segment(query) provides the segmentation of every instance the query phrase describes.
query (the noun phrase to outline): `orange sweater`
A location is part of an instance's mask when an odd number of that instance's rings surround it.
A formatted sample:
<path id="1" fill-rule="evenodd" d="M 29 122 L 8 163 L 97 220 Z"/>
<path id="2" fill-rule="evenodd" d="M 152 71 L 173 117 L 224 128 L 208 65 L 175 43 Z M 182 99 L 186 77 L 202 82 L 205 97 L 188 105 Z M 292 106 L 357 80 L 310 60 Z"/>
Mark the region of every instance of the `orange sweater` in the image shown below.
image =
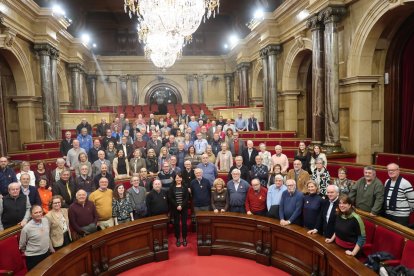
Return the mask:
<path id="1" fill-rule="evenodd" d="M 42 204 L 42 208 L 45 214 L 47 214 L 49 210 L 49 204 L 52 198 L 52 191 L 48 190 L 50 189 L 46 189 L 39 186 L 38 191 Z"/>

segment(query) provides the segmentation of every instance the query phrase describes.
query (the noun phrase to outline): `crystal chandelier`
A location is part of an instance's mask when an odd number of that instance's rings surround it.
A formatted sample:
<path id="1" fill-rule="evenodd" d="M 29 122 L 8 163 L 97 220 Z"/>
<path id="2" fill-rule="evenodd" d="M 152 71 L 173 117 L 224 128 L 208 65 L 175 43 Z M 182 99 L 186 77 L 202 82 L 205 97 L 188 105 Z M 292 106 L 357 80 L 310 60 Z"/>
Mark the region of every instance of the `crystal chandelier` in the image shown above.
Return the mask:
<path id="1" fill-rule="evenodd" d="M 146 56 L 151 59 L 156 66 L 162 68 L 167 68 L 173 65 L 176 59 L 180 57 L 182 52 L 182 47 L 186 44 L 191 42 L 193 33 L 197 30 L 202 20 L 210 17 L 219 11 L 219 0 L 124 0 L 124 5 L 125 11 L 131 17 L 136 14 L 138 21 L 138 36 L 139 40 L 144 46 Z"/>

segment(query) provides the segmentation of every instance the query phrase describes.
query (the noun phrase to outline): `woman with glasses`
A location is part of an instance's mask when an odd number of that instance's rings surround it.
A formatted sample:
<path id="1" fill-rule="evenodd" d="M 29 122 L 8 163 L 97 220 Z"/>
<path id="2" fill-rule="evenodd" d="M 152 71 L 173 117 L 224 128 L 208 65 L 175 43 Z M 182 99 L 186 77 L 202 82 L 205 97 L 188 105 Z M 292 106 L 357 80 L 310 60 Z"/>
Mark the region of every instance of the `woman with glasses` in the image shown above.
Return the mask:
<path id="1" fill-rule="evenodd" d="M 56 251 L 63 247 L 67 245 L 71 242 L 71 236 L 69 226 L 68 209 L 62 207 L 63 199 L 60 195 L 56 195 L 52 197 L 50 205 L 50 210 L 45 217 L 48 219 L 50 227 L 50 238 L 53 247 Z"/>

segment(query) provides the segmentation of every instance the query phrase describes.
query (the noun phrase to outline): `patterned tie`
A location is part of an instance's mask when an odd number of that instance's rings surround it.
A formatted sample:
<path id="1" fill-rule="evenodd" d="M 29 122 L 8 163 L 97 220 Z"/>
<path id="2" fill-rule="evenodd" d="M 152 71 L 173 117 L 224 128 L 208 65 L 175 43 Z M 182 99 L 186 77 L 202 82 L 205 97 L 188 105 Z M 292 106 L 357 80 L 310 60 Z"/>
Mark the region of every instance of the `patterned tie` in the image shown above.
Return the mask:
<path id="1" fill-rule="evenodd" d="M 66 188 L 70 199 L 72 199 L 72 196 L 69 185 L 69 182 L 66 183 Z"/>

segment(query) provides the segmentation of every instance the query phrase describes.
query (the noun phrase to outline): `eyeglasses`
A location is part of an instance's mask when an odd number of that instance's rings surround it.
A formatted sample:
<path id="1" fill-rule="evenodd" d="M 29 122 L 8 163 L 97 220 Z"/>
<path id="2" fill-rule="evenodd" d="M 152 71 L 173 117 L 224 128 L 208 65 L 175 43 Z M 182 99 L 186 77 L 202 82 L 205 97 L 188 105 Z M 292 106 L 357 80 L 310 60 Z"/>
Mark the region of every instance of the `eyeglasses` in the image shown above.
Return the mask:
<path id="1" fill-rule="evenodd" d="M 61 204 L 61 202 L 53 202 L 53 205 L 57 205 Z"/>

